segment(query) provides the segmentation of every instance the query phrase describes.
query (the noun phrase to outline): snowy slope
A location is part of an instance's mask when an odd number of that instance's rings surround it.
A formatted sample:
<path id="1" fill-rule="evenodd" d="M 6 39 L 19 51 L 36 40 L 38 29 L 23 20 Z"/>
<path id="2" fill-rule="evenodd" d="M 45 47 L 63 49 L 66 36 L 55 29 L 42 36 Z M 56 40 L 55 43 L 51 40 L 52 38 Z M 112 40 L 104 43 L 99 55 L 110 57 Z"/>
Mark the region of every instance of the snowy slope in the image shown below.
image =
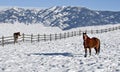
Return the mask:
<path id="1" fill-rule="evenodd" d="M 120 30 L 116 30 L 118 31 L 114 31 L 100 34 L 90 34 L 87 36 L 94 37 L 92 36 L 98 37 L 101 41 L 101 51 L 99 55 L 95 55 L 95 52 L 93 48 L 92 51 L 92 55 L 87 57 L 88 58 L 84 58 L 84 54 L 83 41 L 82 36 L 78 36 L 70 38 L 55 41 L 39 42 L 40 43 L 36 42 L 31 44 L 32 43 L 26 43 L 20 42 L 14 45 L 15 44 L 5 45 L 4 47 L 0 46 L 0 72 L 120 72 Z M 99 27 L 92 27 L 95 29 L 103 28 L 106 26 L 101 26 Z M 25 32 L 25 27 L 23 27 L 22 32 Z M 0 30 L 3 30 L 4 26 L 3 29 L 0 25 Z M 86 27 L 87 29 L 91 29 L 91 27 Z M 13 29 L 10 30 L 12 31 L 8 30 L 11 32 L 15 30 Z M 5 31 L 3 35 L 7 35 Z M 112 25 L 109 26 L 109 25 L 105 27 L 111 27 Z M 34 28 L 34 26 L 32 26 L 31 25 L 31 29 L 32 31 L 32 27 Z M 8 27 L 8 29 L 11 27 L 8 25 L 7 29 Z M 37 31 L 37 28 L 36 29 Z M 56 30 L 57 32 L 57 29 Z"/>
<path id="2" fill-rule="evenodd" d="M 43 33 L 47 34 L 61 32 L 63 31 L 57 27 L 46 27 L 41 24 L 34 24 L 26 25 L 22 23 L 11 24 L 3 23 L 1 24 L 0 25 L 0 36 L 13 36 L 13 33 L 16 32 L 21 32 L 22 35 L 22 33 L 29 34 L 45 34 Z"/>
<path id="3" fill-rule="evenodd" d="M 86 30 L 90 30 L 103 29 L 114 27 L 119 26 L 120 24 L 110 24 L 102 26 L 88 26 L 84 27 L 72 28 L 74 29 L 64 31 L 60 29 L 57 27 L 46 27 L 41 24 L 34 24 L 26 25 L 22 23 L 11 24 L 5 23 L 1 23 L 0 26 L 0 37 L 5 36 L 5 37 L 8 36 L 13 36 L 13 33 L 16 32 L 21 32 L 22 35 L 22 33 L 29 34 L 35 34 L 33 35 L 39 34 L 43 34 L 41 35 L 45 34 L 49 34 L 48 35 L 50 34 L 61 33 L 67 32 L 76 31 L 82 30 L 82 31 Z"/>

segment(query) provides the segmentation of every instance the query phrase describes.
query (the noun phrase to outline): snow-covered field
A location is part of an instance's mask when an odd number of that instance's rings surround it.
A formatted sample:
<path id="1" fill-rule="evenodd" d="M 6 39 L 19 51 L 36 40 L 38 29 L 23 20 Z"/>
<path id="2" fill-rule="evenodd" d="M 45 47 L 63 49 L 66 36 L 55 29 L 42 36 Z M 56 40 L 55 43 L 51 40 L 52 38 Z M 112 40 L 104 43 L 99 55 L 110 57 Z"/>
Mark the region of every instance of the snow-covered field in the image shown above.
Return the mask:
<path id="1" fill-rule="evenodd" d="M 9 36 L 13 36 L 13 33 L 16 32 L 21 32 L 22 35 L 22 33 L 29 34 L 52 34 L 59 33 L 68 32 L 75 31 L 84 30 L 82 31 L 87 30 L 93 30 L 98 29 L 96 30 L 100 29 L 104 29 L 113 27 L 120 26 L 120 24 L 111 25 L 110 23 L 110 25 L 98 26 L 87 26 L 89 27 L 85 26 L 87 27 L 74 28 L 70 30 L 62 31 L 60 28 L 56 27 L 46 27 L 41 24 L 31 24 L 27 25 L 18 23 L 14 24 L 9 24 L 5 23 L 7 24 L 3 23 L 1 24 L 0 25 L 0 38 L 2 36 L 6 36 L 4 37 Z"/>
<path id="2" fill-rule="evenodd" d="M 92 51 L 92 55 L 85 58 L 84 55 L 83 41 L 82 36 L 78 36 L 60 40 L 43 42 L 26 43 L 20 42 L 14 45 L 14 44 L 5 45 L 4 47 L 0 46 L 0 72 L 120 72 L 120 30 L 116 30 L 118 31 L 113 31 L 105 33 L 99 34 L 90 34 L 87 36 L 94 37 L 92 36 L 97 37 L 101 40 L 101 51 L 99 55 L 95 55 L 95 52 L 93 48 Z M 9 24 L 4 25 L 0 24 L 0 34 L 5 35 L 9 35 L 18 30 L 18 31 L 26 33 L 42 33 L 47 32 L 49 33 L 62 32 L 62 31 L 56 28 L 52 29 L 53 28 L 45 28 L 41 29 L 41 27 L 32 25 L 26 26 L 22 25 L 18 25 L 18 28 L 15 27 L 15 25 L 7 25 Z M 113 27 L 113 25 L 106 25 L 108 26 L 93 27 L 95 29 L 110 27 Z M 84 27 L 87 29 L 91 29 L 92 27 Z M 84 29 L 83 27 L 79 29 Z M 74 30 L 76 29 L 71 29 Z"/>
<path id="3" fill-rule="evenodd" d="M 19 32 L 27 34 L 42 34 L 47 33 L 45 34 L 51 33 L 55 33 L 63 31 L 57 27 L 52 27 L 54 28 L 49 27 L 45 27 L 41 24 L 32 24 L 28 25 L 17 23 L 19 24 L 0 24 L 0 36 L 4 36 L 2 35 L 7 36 L 12 36 L 14 32 Z"/>

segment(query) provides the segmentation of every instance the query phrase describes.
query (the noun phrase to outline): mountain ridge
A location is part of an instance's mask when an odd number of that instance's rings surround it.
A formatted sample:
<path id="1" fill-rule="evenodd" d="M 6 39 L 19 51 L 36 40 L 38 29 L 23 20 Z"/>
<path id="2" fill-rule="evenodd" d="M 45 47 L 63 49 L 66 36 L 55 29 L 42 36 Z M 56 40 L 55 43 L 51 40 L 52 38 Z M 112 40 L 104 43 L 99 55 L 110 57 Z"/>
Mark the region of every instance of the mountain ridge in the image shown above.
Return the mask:
<path id="1" fill-rule="evenodd" d="M 85 7 L 66 6 L 53 6 L 55 7 L 51 7 L 46 9 L 39 9 L 41 10 L 35 9 L 30 9 L 18 8 L 16 7 L 3 10 L 0 10 L 0 23 L 13 23 L 13 24 L 17 22 L 27 24 L 41 23 L 46 26 L 58 27 L 63 30 L 67 30 L 73 28 L 84 26 L 102 25 L 107 24 L 115 24 L 120 23 L 120 11 L 106 11 L 92 10 Z"/>

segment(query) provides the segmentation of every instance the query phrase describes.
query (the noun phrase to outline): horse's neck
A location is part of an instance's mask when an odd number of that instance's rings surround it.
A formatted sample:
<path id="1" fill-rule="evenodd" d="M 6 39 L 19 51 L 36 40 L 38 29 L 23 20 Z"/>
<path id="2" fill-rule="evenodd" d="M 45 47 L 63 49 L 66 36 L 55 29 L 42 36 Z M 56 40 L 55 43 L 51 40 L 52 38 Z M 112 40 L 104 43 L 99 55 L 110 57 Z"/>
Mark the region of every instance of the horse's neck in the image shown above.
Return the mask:
<path id="1" fill-rule="evenodd" d="M 86 35 L 86 37 L 85 41 L 89 41 L 90 39 L 91 38 Z"/>

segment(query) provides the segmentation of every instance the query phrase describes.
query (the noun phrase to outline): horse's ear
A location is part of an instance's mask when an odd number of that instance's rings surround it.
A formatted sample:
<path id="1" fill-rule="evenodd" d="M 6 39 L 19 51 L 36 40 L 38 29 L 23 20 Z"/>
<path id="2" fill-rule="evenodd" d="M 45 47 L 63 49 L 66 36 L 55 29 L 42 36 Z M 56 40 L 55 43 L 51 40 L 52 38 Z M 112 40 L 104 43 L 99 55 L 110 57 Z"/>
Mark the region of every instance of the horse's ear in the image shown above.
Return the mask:
<path id="1" fill-rule="evenodd" d="M 85 34 L 86 36 L 86 32 L 83 32 L 83 36 Z"/>

